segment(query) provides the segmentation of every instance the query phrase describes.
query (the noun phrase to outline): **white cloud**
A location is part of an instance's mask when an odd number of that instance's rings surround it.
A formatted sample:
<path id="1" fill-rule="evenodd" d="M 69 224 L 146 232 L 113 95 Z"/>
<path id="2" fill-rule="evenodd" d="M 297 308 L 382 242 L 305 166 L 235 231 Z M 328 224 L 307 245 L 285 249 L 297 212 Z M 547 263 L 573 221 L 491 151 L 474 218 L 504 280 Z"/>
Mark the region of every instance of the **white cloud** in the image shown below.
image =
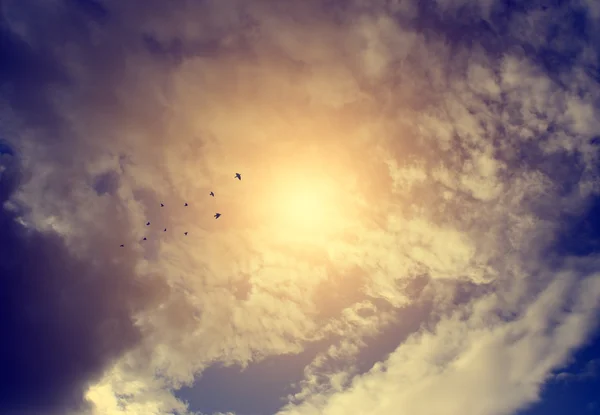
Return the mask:
<path id="1" fill-rule="evenodd" d="M 600 284 L 597 275 L 591 275 L 583 283 L 576 281 L 579 277 L 568 272 L 562 274 L 530 304 L 527 312 L 516 320 L 506 323 L 496 320 L 497 295 L 484 298 L 474 303 L 470 311 L 462 310 L 437 324 L 434 331 L 417 333 L 404 343 L 385 361 L 377 365 L 366 374 L 354 377 L 350 386 L 342 392 L 331 390 L 327 393 L 311 395 L 305 403 L 283 409 L 279 414 L 341 414 L 350 411 L 366 414 L 392 414 L 399 410 L 419 414 L 433 414 L 442 412 L 450 414 L 507 414 L 538 398 L 538 392 L 551 370 L 561 363 L 589 334 L 600 299 Z M 573 314 L 561 310 L 565 302 L 573 306 Z M 573 297 L 567 300 L 562 293 L 570 289 L 575 291 Z"/>

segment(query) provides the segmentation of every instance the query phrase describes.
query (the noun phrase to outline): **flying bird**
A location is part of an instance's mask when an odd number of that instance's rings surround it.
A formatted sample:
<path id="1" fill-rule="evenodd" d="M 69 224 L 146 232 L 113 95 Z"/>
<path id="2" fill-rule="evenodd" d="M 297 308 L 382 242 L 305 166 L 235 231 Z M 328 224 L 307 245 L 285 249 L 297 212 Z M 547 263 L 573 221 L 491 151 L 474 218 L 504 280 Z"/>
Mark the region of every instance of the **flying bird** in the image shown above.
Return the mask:
<path id="1" fill-rule="evenodd" d="M 184 206 L 188 206 L 188 205 L 187 201 L 184 205 Z"/>
<path id="2" fill-rule="evenodd" d="M 142 239 L 145 241 L 148 239 L 145 237 Z"/>
<path id="3" fill-rule="evenodd" d="M 210 196 L 214 197 L 215 196 L 214 192 L 211 191 L 210 194 Z"/>
<path id="4" fill-rule="evenodd" d="M 219 213 L 217 213 L 214 215 L 215 219 L 217 219 L 222 215 Z"/>
<path id="5" fill-rule="evenodd" d="M 184 236 L 185 234 L 187 237 L 188 233 L 189 232 L 184 232 Z"/>
<path id="6" fill-rule="evenodd" d="M 162 203 L 159 205 L 162 207 L 164 207 L 164 204 Z"/>
<path id="7" fill-rule="evenodd" d="M 168 231 L 167 230 L 167 228 L 164 228 L 164 232 Z"/>
<path id="8" fill-rule="evenodd" d="M 238 178 L 236 179 L 241 180 L 241 175 L 240 173 L 236 173 L 234 177 L 234 178 Z"/>
<path id="9" fill-rule="evenodd" d="M 150 224 L 149 220 L 146 224 L 148 227 Z"/>
<path id="10" fill-rule="evenodd" d="M 124 247 L 124 244 L 121 244 L 120 247 Z"/>

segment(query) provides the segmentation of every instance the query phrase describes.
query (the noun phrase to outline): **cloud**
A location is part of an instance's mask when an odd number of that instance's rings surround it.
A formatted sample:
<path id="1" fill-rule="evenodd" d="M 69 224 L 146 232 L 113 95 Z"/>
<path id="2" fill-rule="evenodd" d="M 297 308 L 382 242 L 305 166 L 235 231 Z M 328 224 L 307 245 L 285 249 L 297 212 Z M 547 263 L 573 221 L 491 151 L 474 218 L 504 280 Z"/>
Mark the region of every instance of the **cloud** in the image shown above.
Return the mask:
<path id="1" fill-rule="evenodd" d="M 418 332 L 405 342 L 386 360 L 377 364 L 368 372 L 354 378 L 347 389 L 336 393 L 333 387 L 326 392 L 313 394 L 298 406 L 291 406 L 282 410 L 281 414 L 343 413 L 352 410 L 362 413 L 390 413 L 398 409 L 420 414 L 432 414 L 440 411 L 494 414 L 510 413 L 520 408 L 523 404 L 537 399 L 540 385 L 545 381 L 548 371 L 563 360 L 588 335 L 598 302 L 599 285 L 597 275 L 591 275 L 579 288 L 571 301 L 576 303 L 576 311 L 569 314 L 561 311 L 561 292 L 575 283 L 575 277 L 562 274 L 563 279 L 554 282 L 532 304 L 524 316 L 505 325 L 493 318 L 497 306 L 495 296 L 486 297 L 472 305 L 474 312 L 469 316 L 468 310 L 461 310 L 437 324 L 434 331 Z"/>
<path id="2" fill-rule="evenodd" d="M 560 381 L 582 381 L 595 378 L 599 375 L 600 364 L 600 360 L 594 359 L 587 362 L 584 368 L 579 372 L 574 373 L 568 372 L 561 372 L 555 375 L 555 380 Z"/>
<path id="3" fill-rule="evenodd" d="M 127 259 L 107 237 L 92 229 L 93 237 L 82 242 L 76 255 L 57 231 L 34 229 L 23 221 L 27 215 L 25 210 L 5 205 L 0 216 L 0 266 L 2 301 L 0 331 L 3 341 L 0 350 L 0 365 L 3 369 L 0 378 L 0 411 L 7 414 L 34 413 L 64 413 L 84 407 L 83 395 L 90 383 L 100 378 L 104 369 L 137 343 L 142 335 L 135 323 L 135 314 L 150 306 L 168 289 L 159 279 L 150 275 L 135 275 L 133 261 Z M 2 175 L 1 185 L 10 184 L 11 179 L 18 176 L 19 159 L 12 161 Z M 121 220 L 122 229 L 128 229 L 127 221 Z"/>
<path id="4" fill-rule="evenodd" d="M 17 396 L 39 395 L 40 408 L 59 412 L 88 400 L 90 414 L 157 414 L 190 412 L 175 391 L 216 364 L 248 366 L 274 355 L 292 358 L 312 344 L 323 343 L 283 413 L 394 413 L 398 407 L 417 413 L 507 414 L 535 400 L 542 383 L 587 338 L 600 295 L 592 270 L 597 260 L 591 243 L 587 258 L 571 259 L 564 234 L 574 231 L 568 218 L 586 215 L 598 194 L 597 81 L 589 75 L 595 51 L 556 41 L 550 45 L 557 56 L 571 56 L 570 65 L 549 69 L 541 28 L 550 30 L 551 21 L 573 15 L 566 7 L 505 9 L 499 2 L 374 2 L 268 4 L 260 1 L 194 2 L 62 2 L 26 7 L 4 1 L 2 30 L 9 42 L 1 54 L 13 65 L 2 67 L 1 133 L 12 150 L 1 156 L 0 195 L 7 203 L 3 246 L 13 246 L 2 262 L 11 285 L 10 332 L 23 334 L 10 352 L 35 363 L 34 340 L 44 335 L 57 358 L 39 360 L 48 374 L 37 383 L 14 382 L 11 403 L 17 415 Z M 318 230 L 289 223 L 284 215 L 286 190 L 303 181 L 326 196 L 328 219 Z M 379 362 L 369 371 L 361 360 L 383 332 L 406 323 L 389 356 L 369 357 Z M 14 328 L 33 305 L 58 322 L 45 335 L 36 325 Z M 62 382 L 53 381 L 55 361 L 69 362 Z M 555 28 L 581 43 L 568 24 Z M 243 171 L 243 182 L 232 180 L 233 171 Z M 15 367 L 11 377 L 29 379 Z M 211 219 L 216 210 L 224 214 L 217 222 Z M 28 257 L 39 262 L 10 261 Z"/>

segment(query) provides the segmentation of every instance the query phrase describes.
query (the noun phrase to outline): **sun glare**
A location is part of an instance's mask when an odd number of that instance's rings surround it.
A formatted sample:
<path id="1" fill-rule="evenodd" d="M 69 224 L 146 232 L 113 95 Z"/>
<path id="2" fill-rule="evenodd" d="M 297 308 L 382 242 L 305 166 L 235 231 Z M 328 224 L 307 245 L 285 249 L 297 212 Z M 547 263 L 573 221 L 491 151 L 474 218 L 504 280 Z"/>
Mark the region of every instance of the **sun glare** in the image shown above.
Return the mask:
<path id="1" fill-rule="evenodd" d="M 309 173 L 295 176 L 285 176 L 274 186 L 270 202 L 271 206 L 271 213 L 270 222 L 273 227 L 272 233 L 277 239 L 289 242 L 316 243 L 322 242 L 340 227 L 340 221 L 343 216 L 343 207 L 339 205 L 336 195 L 337 191 L 335 182 L 327 177 L 316 176 Z"/>
<path id="2" fill-rule="evenodd" d="M 302 185 L 298 186 L 291 186 L 281 193 L 281 201 L 278 208 L 280 219 L 287 222 L 287 226 L 302 229 L 313 228 L 316 230 L 323 228 L 326 223 L 325 211 L 329 208 L 325 195 L 316 188 L 309 185 Z"/>

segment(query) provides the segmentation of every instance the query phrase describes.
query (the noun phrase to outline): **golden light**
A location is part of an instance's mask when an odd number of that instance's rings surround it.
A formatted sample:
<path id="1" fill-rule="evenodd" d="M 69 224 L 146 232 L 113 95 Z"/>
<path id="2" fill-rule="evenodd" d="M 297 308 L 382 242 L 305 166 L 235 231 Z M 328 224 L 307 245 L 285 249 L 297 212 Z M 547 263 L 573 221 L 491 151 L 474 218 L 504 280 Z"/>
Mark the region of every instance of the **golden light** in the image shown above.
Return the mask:
<path id="1" fill-rule="evenodd" d="M 297 169 L 282 167 L 276 170 L 280 173 L 275 177 L 271 177 L 271 182 L 268 186 L 269 192 L 261 203 L 263 210 L 269 214 L 265 221 L 267 225 L 265 230 L 273 241 L 282 243 L 320 245 L 325 244 L 348 225 L 349 217 L 348 206 L 344 206 L 344 185 L 325 168 L 318 168 L 311 163 L 307 167 Z"/>
<path id="2" fill-rule="evenodd" d="M 275 200 L 273 212 L 275 217 L 273 218 L 278 225 L 284 227 L 290 232 L 326 232 L 328 229 L 328 219 L 329 214 L 335 213 L 335 209 L 331 202 L 332 191 L 327 192 L 327 186 L 317 180 L 309 180 L 304 181 L 300 180 L 289 180 L 275 189 L 274 196 L 278 200 Z"/>

